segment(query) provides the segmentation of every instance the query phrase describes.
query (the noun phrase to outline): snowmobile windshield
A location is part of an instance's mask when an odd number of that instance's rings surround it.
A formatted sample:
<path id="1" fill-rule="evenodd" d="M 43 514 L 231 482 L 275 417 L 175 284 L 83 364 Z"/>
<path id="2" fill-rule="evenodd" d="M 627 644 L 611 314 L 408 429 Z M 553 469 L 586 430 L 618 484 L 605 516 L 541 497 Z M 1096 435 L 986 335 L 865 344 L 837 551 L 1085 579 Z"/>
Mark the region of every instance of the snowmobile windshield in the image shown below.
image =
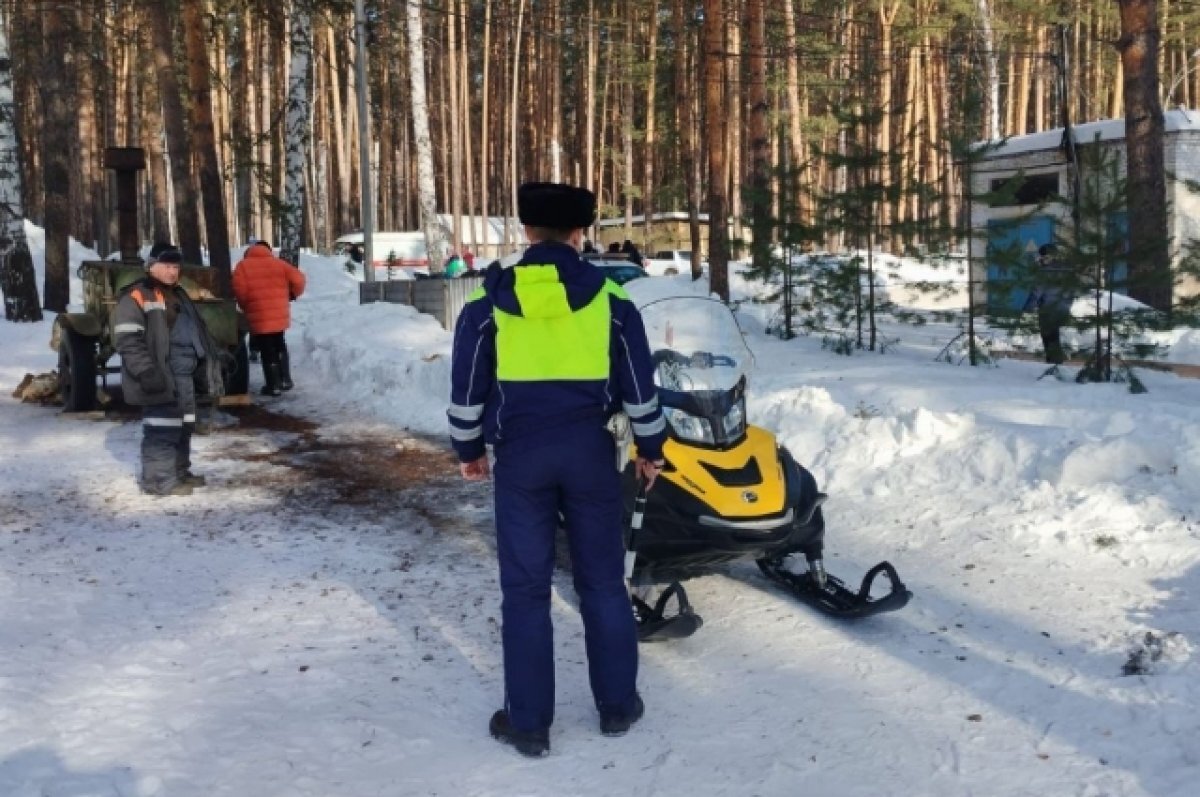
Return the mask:
<path id="1" fill-rule="evenodd" d="M 745 434 L 746 420 L 744 395 L 747 376 L 753 368 L 753 358 L 731 311 L 721 302 L 701 297 L 679 297 L 653 301 L 640 308 L 655 366 L 655 380 L 664 413 L 675 436 L 693 443 L 719 447 L 738 442 Z"/>

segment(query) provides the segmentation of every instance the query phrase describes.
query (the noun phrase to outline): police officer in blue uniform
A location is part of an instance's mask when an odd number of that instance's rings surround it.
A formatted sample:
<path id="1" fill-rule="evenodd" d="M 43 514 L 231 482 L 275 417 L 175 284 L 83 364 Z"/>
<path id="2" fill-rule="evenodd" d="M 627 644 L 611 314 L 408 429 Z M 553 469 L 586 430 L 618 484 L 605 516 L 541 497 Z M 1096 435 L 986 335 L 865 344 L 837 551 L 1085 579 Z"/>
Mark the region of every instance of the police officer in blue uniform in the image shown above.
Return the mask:
<path id="1" fill-rule="evenodd" d="M 653 367 L 641 316 L 624 291 L 579 256 L 584 230 L 595 222 L 596 202 L 591 191 L 559 183 L 526 183 L 518 191 L 519 216 L 531 246 L 511 269 L 494 264 L 458 319 L 453 350 L 450 431 L 465 479 L 482 481 L 491 475 L 485 445 L 493 446 L 497 542 L 502 598 L 505 705 L 491 718 L 490 734 L 528 756 L 547 755 L 554 707 L 554 666 L 550 598 L 555 536 L 561 512 L 565 524 L 584 629 L 591 689 L 604 735 L 622 735 L 642 714 L 645 708 L 636 688 L 638 658 L 635 622 L 624 583 L 621 491 L 615 441 L 605 426 L 617 411 L 629 415 L 637 449 L 635 465 L 640 477 L 650 485 L 661 469 L 666 427 L 653 383 Z"/>

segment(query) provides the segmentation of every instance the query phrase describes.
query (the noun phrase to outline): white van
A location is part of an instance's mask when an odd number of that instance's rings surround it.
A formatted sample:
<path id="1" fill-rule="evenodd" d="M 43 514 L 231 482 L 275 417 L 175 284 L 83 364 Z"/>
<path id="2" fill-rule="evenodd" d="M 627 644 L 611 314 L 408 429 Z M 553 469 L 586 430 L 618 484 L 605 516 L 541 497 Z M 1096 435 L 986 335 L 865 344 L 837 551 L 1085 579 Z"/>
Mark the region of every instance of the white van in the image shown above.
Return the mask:
<path id="1" fill-rule="evenodd" d="M 393 232 L 381 231 L 372 234 L 372 258 L 376 269 L 391 267 L 409 275 L 421 274 L 429 275 L 429 263 L 424 234 L 420 232 Z M 363 232 L 353 232 L 341 236 L 334 241 L 333 254 L 340 256 L 350 257 L 351 249 L 356 246 L 361 247 L 364 241 Z M 354 265 L 358 266 L 360 261 L 354 260 Z"/>

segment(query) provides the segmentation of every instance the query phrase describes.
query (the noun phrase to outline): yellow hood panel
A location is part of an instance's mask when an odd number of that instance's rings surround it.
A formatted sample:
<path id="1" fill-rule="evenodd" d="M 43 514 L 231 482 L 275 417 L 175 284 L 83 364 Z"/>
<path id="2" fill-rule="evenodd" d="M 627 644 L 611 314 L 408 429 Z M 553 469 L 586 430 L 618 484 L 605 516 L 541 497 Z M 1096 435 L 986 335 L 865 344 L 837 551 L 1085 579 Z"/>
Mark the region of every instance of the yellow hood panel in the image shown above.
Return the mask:
<path id="1" fill-rule="evenodd" d="M 748 426 L 746 438 L 734 448 L 721 451 L 684 444 L 669 438 L 664 447 L 665 458 L 675 469 L 661 473 L 659 478 L 668 480 L 710 506 L 714 513 L 726 518 L 746 519 L 783 512 L 786 498 L 786 486 L 782 465 L 777 453 L 777 443 L 773 435 L 760 427 Z M 721 486 L 703 464 L 726 470 L 738 470 L 747 466 L 752 458 L 756 459 L 762 479 L 757 485 L 731 487 Z"/>

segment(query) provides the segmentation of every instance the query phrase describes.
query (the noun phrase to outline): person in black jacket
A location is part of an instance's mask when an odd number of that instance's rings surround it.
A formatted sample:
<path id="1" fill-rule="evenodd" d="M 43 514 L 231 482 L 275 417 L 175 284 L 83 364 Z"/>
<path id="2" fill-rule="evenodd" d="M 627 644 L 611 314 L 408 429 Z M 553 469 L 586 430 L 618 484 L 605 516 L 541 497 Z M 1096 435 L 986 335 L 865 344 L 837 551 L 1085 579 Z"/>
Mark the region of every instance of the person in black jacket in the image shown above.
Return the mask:
<path id="1" fill-rule="evenodd" d="M 627 238 L 622 245 L 620 251 L 626 255 L 630 261 L 639 266 L 643 265 L 643 259 L 640 252 L 634 243 Z"/>
<path id="2" fill-rule="evenodd" d="M 216 346 L 202 318 L 180 283 L 182 254 L 170 244 L 155 244 L 146 263 L 147 277 L 128 287 L 118 299 L 114 320 L 115 345 L 122 358 L 122 386 L 126 402 L 143 408 L 142 470 L 140 484 L 144 492 L 155 495 L 188 495 L 206 479 L 191 472 L 190 443 L 196 425 L 198 400 L 221 395 L 222 379 Z"/>

